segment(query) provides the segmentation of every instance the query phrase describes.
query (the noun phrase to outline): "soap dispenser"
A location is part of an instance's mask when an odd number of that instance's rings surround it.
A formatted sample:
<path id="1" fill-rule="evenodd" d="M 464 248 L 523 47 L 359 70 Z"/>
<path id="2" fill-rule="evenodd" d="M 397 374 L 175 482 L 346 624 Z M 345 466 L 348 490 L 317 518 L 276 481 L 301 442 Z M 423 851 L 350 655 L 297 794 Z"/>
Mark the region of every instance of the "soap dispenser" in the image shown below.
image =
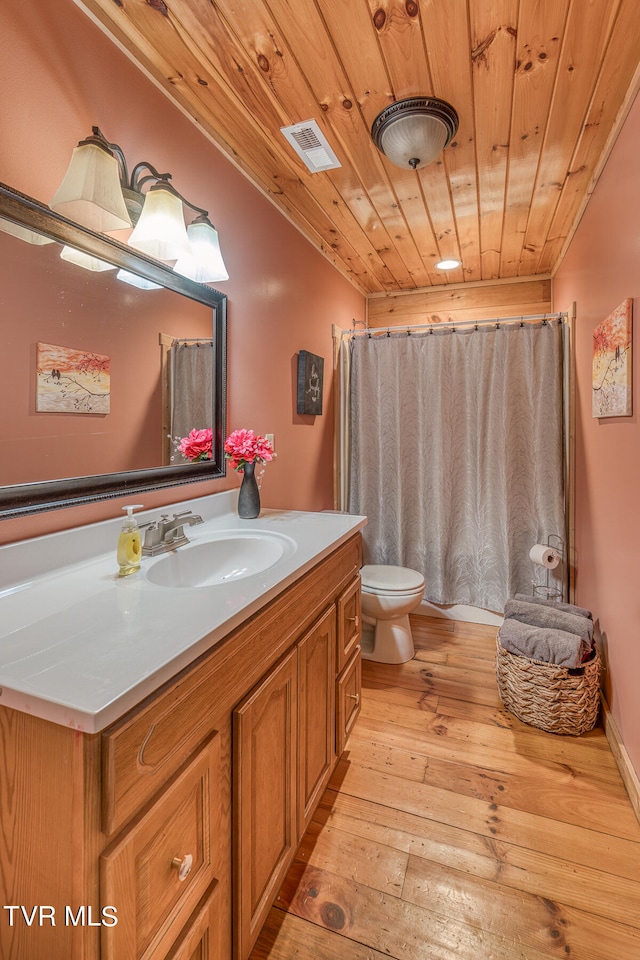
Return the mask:
<path id="1" fill-rule="evenodd" d="M 125 577 L 139 570 L 142 551 L 141 534 L 136 520 L 133 516 L 133 510 L 140 509 L 142 505 L 130 505 L 122 508 L 127 512 L 118 540 L 117 549 L 117 561 L 119 565 L 119 577 Z"/>

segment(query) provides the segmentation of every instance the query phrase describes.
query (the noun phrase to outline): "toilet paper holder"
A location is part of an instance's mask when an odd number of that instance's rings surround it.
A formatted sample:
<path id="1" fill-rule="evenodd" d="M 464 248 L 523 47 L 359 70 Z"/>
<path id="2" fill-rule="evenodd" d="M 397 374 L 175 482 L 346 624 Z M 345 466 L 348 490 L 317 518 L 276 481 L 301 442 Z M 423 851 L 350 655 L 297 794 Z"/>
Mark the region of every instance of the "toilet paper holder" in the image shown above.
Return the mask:
<path id="1" fill-rule="evenodd" d="M 534 579 L 532 583 L 534 596 L 549 600 L 555 600 L 560 601 L 564 600 L 564 540 L 559 535 L 551 534 L 547 537 L 546 544 L 547 548 L 556 554 L 559 562 L 554 568 L 544 566 L 545 574 L 545 583 L 537 583 Z"/>

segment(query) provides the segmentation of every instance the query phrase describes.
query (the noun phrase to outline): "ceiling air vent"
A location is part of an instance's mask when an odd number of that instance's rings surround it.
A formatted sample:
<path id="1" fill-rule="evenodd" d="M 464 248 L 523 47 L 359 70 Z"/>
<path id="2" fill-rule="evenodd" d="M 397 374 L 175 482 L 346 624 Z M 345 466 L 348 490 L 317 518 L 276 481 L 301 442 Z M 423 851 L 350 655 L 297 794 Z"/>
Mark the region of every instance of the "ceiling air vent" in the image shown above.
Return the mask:
<path id="1" fill-rule="evenodd" d="M 286 127 L 281 128 L 282 133 L 312 173 L 338 168 L 341 164 L 324 136 L 315 120 L 308 120 Z"/>

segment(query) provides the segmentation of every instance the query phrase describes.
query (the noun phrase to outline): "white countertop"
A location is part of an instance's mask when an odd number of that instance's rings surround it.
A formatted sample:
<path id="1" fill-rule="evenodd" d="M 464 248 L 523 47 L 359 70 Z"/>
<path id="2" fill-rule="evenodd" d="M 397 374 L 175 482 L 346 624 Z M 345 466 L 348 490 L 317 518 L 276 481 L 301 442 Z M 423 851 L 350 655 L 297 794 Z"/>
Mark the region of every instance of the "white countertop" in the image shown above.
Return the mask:
<path id="1" fill-rule="evenodd" d="M 276 564 L 259 574 L 210 586 L 190 587 L 160 587 L 146 579 L 151 566 L 163 557 L 142 558 L 141 570 L 124 579 L 117 576 L 116 547 L 121 519 L 0 547 L 0 704 L 90 733 L 99 732 L 211 647 L 364 525 L 366 518 L 343 514 L 263 510 L 257 520 L 239 520 L 234 510 L 237 492 L 226 493 L 173 505 L 164 510 L 171 513 L 192 509 L 206 521 L 184 529 L 192 544 L 231 531 L 271 533 L 289 538 L 294 544 Z M 139 515 L 141 522 L 158 517 L 161 509 Z"/>

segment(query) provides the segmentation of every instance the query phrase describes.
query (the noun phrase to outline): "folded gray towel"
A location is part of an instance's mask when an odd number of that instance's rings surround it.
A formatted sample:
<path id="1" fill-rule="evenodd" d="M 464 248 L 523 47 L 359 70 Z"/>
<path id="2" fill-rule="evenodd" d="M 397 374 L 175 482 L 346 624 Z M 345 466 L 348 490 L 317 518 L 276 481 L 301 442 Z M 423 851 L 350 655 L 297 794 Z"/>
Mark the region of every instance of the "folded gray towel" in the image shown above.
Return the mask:
<path id="1" fill-rule="evenodd" d="M 528 602 L 551 607 L 572 614 L 585 617 L 589 619 L 593 619 L 591 611 L 585 608 L 572 604 L 520 593 L 515 593 L 515 599 L 518 600 Z"/>
<path id="2" fill-rule="evenodd" d="M 500 643 L 504 649 L 515 655 L 572 668 L 581 666 L 584 655 L 588 653 L 590 648 L 580 637 L 562 630 L 537 627 L 512 618 L 504 621 L 498 632 Z"/>
<path id="3" fill-rule="evenodd" d="M 538 627 L 562 631 L 579 636 L 590 648 L 593 641 L 593 621 L 585 617 L 569 613 L 543 605 L 514 599 L 506 601 L 504 612 L 505 619 L 514 619 Z"/>

